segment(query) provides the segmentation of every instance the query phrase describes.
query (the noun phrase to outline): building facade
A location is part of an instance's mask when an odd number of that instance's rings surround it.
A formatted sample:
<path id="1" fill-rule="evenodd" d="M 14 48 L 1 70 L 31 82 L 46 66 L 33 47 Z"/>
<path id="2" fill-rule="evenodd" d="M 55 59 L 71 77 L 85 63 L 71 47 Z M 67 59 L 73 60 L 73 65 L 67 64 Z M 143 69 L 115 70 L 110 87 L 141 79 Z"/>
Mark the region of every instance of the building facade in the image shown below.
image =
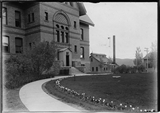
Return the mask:
<path id="1" fill-rule="evenodd" d="M 157 57 L 156 59 L 157 53 L 155 52 L 152 53 L 152 52 L 148 53 L 143 59 L 143 64 L 145 68 L 146 72 L 155 72 L 157 69 L 156 70 L 157 66 L 157 59 L 156 61 Z"/>
<path id="2" fill-rule="evenodd" d="M 89 54 L 89 25 L 94 26 L 93 22 L 90 19 L 86 13 L 86 10 L 83 3 L 75 2 L 3 2 L 2 7 L 2 20 L 3 26 L 2 30 L 3 30 L 2 36 L 3 44 L 3 51 L 7 54 L 25 53 L 26 51 L 31 49 L 40 42 L 45 41 L 49 42 L 54 41 L 58 47 L 57 60 L 62 61 L 61 66 L 72 66 L 77 67 L 84 66 L 85 70 L 89 71 L 90 67 Z"/>
<path id="3" fill-rule="evenodd" d="M 90 68 L 91 72 L 96 73 L 100 73 L 111 72 L 111 67 L 112 67 L 109 62 L 109 59 L 105 56 L 107 55 L 103 54 L 91 53 L 90 58 Z"/>

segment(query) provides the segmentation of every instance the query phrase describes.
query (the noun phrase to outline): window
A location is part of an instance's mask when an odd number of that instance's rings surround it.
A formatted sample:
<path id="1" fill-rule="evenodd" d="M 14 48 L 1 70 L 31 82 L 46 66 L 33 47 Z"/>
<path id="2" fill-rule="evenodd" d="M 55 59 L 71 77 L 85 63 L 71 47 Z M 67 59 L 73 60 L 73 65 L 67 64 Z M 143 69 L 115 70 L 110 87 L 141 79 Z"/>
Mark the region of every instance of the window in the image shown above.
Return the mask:
<path id="1" fill-rule="evenodd" d="M 66 29 L 67 30 L 69 30 L 67 26 Z"/>
<path id="2" fill-rule="evenodd" d="M 66 43 L 69 43 L 68 33 L 66 33 L 65 37 L 66 35 Z"/>
<path id="3" fill-rule="evenodd" d="M 28 14 L 28 23 L 32 22 L 31 21 L 30 18 L 30 14 Z"/>
<path id="4" fill-rule="evenodd" d="M 32 14 L 28 14 L 28 23 L 30 23 L 35 21 L 34 17 L 34 13 L 30 13 Z"/>
<path id="5" fill-rule="evenodd" d="M 5 53 L 9 53 L 9 37 L 7 36 L 3 36 L 3 49 Z"/>
<path id="6" fill-rule="evenodd" d="M 3 24 L 7 25 L 7 8 L 3 7 L 2 10 L 2 20 Z"/>
<path id="7" fill-rule="evenodd" d="M 107 71 L 107 66 L 106 69 Z"/>
<path id="8" fill-rule="evenodd" d="M 30 51 L 32 48 L 32 44 L 30 42 L 29 45 Z"/>
<path id="9" fill-rule="evenodd" d="M 15 38 L 15 43 L 16 51 L 14 52 L 18 53 L 22 53 L 23 51 L 23 45 L 22 38 Z"/>
<path id="10" fill-rule="evenodd" d="M 17 27 L 21 27 L 21 13 L 19 11 L 15 11 L 15 26 Z"/>
<path id="11" fill-rule="evenodd" d="M 63 44 L 64 42 L 64 32 L 61 32 L 62 42 Z"/>
<path id="12" fill-rule="evenodd" d="M 56 30 L 57 34 L 57 42 L 60 42 L 60 39 L 59 32 L 60 31 Z"/>
<path id="13" fill-rule="evenodd" d="M 45 20 L 48 21 L 48 14 L 49 13 L 45 12 Z"/>
<path id="14" fill-rule="evenodd" d="M 77 52 L 77 46 L 75 44 L 74 50 L 76 54 Z"/>
<path id="15" fill-rule="evenodd" d="M 64 27 L 62 26 L 61 27 L 64 31 Z"/>
<path id="16" fill-rule="evenodd" d="M 94 67 L 92 67 L 92 71 L 94 71 Z"/>
<path id="17" fill-rule="evenodd" d="M 83 40 L 83 29 L 81 27 L 81 40 Z"/>
<path id="18" fill-rule="evenodd" d="M 98 71 L 98 67 L 96 67 L 96 71 Z"/>
<path id="19" fill-rule="evenodd" d="M 74 28 L 76 28 L 76 21 L 74 21 Z"/>
<path id="20" fill-rule="evenodd" d="M 84 47 L 81 47 L 81 53 L 80 58 L 84 58 Z"/>
<path id="21" fill-rule="evenodd" d="M 105 72 L 105 67 L 104 70 Z"/>
<path id="22" fill-rule="evenodd" d="M 59 25 L 57 23 L 56 27 L 59 28 Z"/>
<path id="23" fill-rule="evenodd" d="M 34 22 L 34 13 L 32 13 L 32 22 Z"/>

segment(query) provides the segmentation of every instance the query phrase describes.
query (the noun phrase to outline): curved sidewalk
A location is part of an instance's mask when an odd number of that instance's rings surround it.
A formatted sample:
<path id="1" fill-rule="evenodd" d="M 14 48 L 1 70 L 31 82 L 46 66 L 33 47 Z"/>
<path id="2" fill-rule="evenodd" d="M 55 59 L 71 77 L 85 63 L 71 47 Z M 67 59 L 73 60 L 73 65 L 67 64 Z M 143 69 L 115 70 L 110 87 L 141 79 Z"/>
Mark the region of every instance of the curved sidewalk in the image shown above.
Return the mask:
<path id="1" fill-rule="evenodd" d="M 74 112 L 78 113 L 85 112 L 89 113 L 89 111 L 84 111 L 82 108 L 78 107 L 72 107 L 75 105 L 70 106 L 70 105 L 60 101 L 55 97 L 50 96 L 50 95 L 43 91 L 42 86 L 42 85 L 48 81 L 60 78 L 73 77 L 71 76 L 61 76 L 59 77 L 51 78 L 37 81 L 30 83 L 27 84 L 20 89 L 19 95 L 22 102 L 27 108 L 30 111 L 55 111 L 60 112 L 61 110 L 61 113 L 63 112 L 67 112 L 72 111 L 74 113 Z M 84 74 L 83 75 L 81 74 L 76 74 L 76 76 L 84 76 Z M 92 75 L 90 74 L 85 74 L 86 75 Z"/>
<path id="2" fill-rule="evenodd" d="M 56 78 L 44 79 L 46 80 L 41 80 L 34 82 L 30 83 L 26 85 L 21 88 L 19 94 L 20 98 L 23 103 L 28 109 L 30 111 L 82 111 L 80 110 L 75 108 L 56 99 L 45 93 L 42 88 L 42 86 L 45 82 L 55 79 L 60 78 L 62 77 L 54 77 Z"/>

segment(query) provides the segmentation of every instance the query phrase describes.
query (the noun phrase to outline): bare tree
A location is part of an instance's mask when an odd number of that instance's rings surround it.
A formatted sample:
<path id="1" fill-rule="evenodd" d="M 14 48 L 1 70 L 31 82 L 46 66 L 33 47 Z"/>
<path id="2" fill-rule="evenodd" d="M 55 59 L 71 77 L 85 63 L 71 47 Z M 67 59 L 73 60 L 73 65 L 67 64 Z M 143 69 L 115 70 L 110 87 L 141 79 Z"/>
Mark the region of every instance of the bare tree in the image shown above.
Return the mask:
<path id="1" fill-rule="evenodd" d="M 136 57 L 133 61 L 136 66 L 138 66 L 142 64 L 143 59 L 143 55 L 141 51 L 140 47 L 137 47 L 135 57 Z"/>

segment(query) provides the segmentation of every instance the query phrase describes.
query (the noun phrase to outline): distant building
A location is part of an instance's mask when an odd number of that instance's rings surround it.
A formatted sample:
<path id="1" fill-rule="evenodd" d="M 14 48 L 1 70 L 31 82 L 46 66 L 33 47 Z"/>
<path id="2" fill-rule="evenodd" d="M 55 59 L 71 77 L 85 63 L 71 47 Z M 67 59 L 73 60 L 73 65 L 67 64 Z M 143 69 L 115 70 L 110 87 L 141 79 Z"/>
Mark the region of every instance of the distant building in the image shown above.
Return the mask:
<path id="1" fill-rule="evenodd" d="M 143 64 L 148 72 L 152 72 L 156 70 L 154 69 L 158 66 L 156 66 L 157 61 L 155 61 L 155 58 L 153 61 L 153 57 L 157 58 L 155 57 L 156 53 L 154 51 L 153 55 L 151 52 L 147 54 L 143 59 Z M 148 60 L 148 70 L 147 67 L 147 58 Z M 152 64 L 155 63 L 155 65 Z M 151 56 L 152 55 L 154 56 Z M 152 58 L 151 59 L 151 57 L 152 57 Z M 152 63 L 151 64 L 151 62 L 152 62 Z"/>
<path id="2" fill-rule="evenodd" d="M 36 45 L 40 42 L 44 41 L 49 42 L 54 41 L 58 46 L 58 50 L 57 60 L 62 61 L 61 65 L 64 66 L 84 67 L 85 71 L 89 71 L 90 67 L 89 54 L 89 25 L 94 26 L 93 22 L 90 19 L 87 14 L 83 3 L 75 2 L 2 2 L 2 14 L 3 32 L 2 36 L 3 44 L 3 50 L 6 56 L 7 55 L 20 53 L 25 54 L 26 50 L 30 50 Z"/>
<path id="3" fill-rule="evenodd" d="M 110 65 L 109 60 L 106 56 L 107 55 L 103 54 L 91 53 L 90 58 L 90 68 L 91 72 L 105 72 L 103 73 L 107 72 L 111 72 L 111 70 L 112 66 Z"/>

